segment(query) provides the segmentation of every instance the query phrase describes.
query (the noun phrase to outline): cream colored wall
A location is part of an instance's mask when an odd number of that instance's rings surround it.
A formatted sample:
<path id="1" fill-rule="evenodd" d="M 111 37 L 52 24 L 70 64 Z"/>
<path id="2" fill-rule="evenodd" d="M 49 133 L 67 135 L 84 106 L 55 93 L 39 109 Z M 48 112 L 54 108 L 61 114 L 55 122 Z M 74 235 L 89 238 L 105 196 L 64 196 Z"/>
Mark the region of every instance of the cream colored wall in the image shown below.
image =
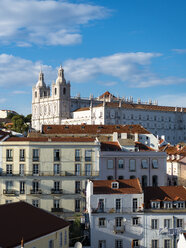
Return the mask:
<path id="1" fill-rule="evenodd" d="M 67 248 L 69 247 L 69 227 L 64 227 L 66 228 L 61 229 L 58 231 L 53 233 L 37 239 L 30 242 L 24 244 L 24 248 L 34 248 L 32 247 L 39 248 L 45 248 L 49 247 L 49 241 L 53 239 L 54 245 L 53 247 L 58 248 L 62 248 L 60 247 Z M 62 232 L 63 241 L 62 246 L 59 245 L 60 239 L 60 233 Z M 67 233 L 67 244 L 64 244 L 65 230 Z"/>
<path id="2" fill-rule="evenodd" d="M 92 142 L 85 143 L 69 143 L 59 142 L 57 143 L 48 141 L 50 142 L 3 142 L 3 171 L 6 175 L 6 164 L 12 164 L 13 170 L 13 174 L 17 174 L 17 176 L 13 175 L 9 176 L 5 175 L 1 177 L 0 186 L 0 203 L 2 204 L 6 203 L 6 200 L 10 200 L 13 202 L 19 200 L 24 200 L 31 204 L 32 204 L 32 200 L 39 200 L 39 207 L 40 207 L 50 212 L 53 207 L 54 199 L 59 199 L 60 203 L 59 207 L 63 209 L 66 213 L 55 213 L 58 215 L 62 215 L 62 217 L 67 217 L 70 211 L 70 218 L 75 210 L 75 199 L 81 199 L 81 208 L 85 207 L 85 197 L 82 193 L 78 194 L 75 193 L 75 182 L 80 181 L 82 190 L 85 190 L 85 183 L 88 178 L 87 176 L 75 176 L 75 163 L 81 164 L 81 175 L 84 175 L 85 168 L 85 164 L 91 164 L 94 176 L 99 168 L 99 145 Z M 14 196 L 8 196 L 2 193 L 6 186 L 6 181 L 13 181 L 13 188 L 18 193 Z M 33 180 L 38 180 L 40 184 L 39 188 L 43 191 L 41 195 L 29 194 L 32 187 Z M 54 188 L 54 181 L 60 181 L 60 187 L 63 191 L 63 194 L 53 195 L 51 193 L 51 189 Z M 32 149 L 39 149 L 39 153 L 40 157 L 39 162 L 32 162 Z M 53 167 L 55 163 L 60 165 L 62 176 L 53 176 Z M 13 162 L 7 162 L 6 160 L 6 149 L 13 149 Z M 26 154 L 26 158 L 25 162 L 19 162 L 19 149 L 25 149 Z M 92 162 L 85 162 L 85 150 L 90 150 L 92 150 Z M 53 158 L 54 156 L 54 149 L 60 149 L 60 162 L 54 162 Z M 75 149 L 81 149 L 81 162 L 75 162 Z M 25 172 L 30 174 L 23 176 L 19 175 L 19 164 L 25 164 Z M 33 164 L 39 164 L 39 176 L 32 176 Z M 25 181 L 25 194 L 19 194 L 20 186 L 20 181 Z"/>

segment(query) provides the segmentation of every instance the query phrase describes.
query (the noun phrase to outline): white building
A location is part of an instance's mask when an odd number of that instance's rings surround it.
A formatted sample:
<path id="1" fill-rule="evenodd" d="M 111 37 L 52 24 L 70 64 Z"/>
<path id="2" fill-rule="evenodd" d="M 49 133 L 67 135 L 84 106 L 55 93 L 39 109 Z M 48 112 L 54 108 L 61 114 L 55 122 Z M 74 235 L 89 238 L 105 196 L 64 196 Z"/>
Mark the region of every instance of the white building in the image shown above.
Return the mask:
<path id="1" fill-rule="evenodd" d="M 185 248 L 186 246 L 186 233 L 182 233 L 179 235 L 179 239 L 177 244 L 177 248 Z"/>
<path id="2" fill-rule="evenodd" d="M 176 248 L 179 234 L 186 231 L 186 187 L 179 186 L 146 187 L 143 193 L 138 179 L 131 179 L 129 180 L 102 180 L 89 182 L 87 186 L 87 211 L 89 216 L 91 243 L 91 248 L 123 248 L 128 247 L 135 248 L 139 247 L 148 248 Z"/>
<path id="3" fill-rule="evenodd" d="M 128 98 L 117 98 L 108 92 L 106 92 L 98 98 L 93 98 L 93 95 L 89 98 L 71 97 L 70 92 L 70 82 L 67 83 L 64 77 L 64 71 L 61 66 L 58 72 L 58 76 L 55 83 L 52 83 L 52 87 L 46 86 L 44 79 L 44 74 L 40 72 L 38 81 L 35 87 L 33 87 L 32 94 L 32 127 L 37 130 L 41 130 L 43 124 L 80 124 L 84 123 L 89 124 L 119 124 L 123 125 L 128 124 L 139 124 L 145 127 L 152 133 L 160 136 L 165 135 L 167 141 L 174 144 L 186 140 L 186 109 L 174 107 L 158 106 L 157 102 L 153 103 L 150 101 L 143 104 L 139 98 L 136 104 L 131 96 L 128 100 Z"/>
<path id="4" fill-rule="evenodd" d="M 89 214 L 91 244 L 91 248 L 119 248 L 132 247 L 133 243 L 135 245 L 133 247 L 140 247 L 143 243 L 143 225 L 142 227 L 143 219 L 143 192 L 140 185 L 138 179 L 132 179 L 130 180 L 117 180 L 115 181 L 101 180 L 89 182 L 87 186 L 87 210 Z"/>
<path id="5" fill-rule="evenodd" d="M 100 164 L 99 177 L 100 180 L 113 179 L 124 179 L 139 178 L 140 182 L 141 182 L 142 188 L 148 186 L 163 186 L 167 185 L 166 162 L 167 154 L 164 152 L 158 152 L 146 146 L 141 143 L 133 141 L 133 147 L 131 143 L 129 148 L 131 149 L 127 150 L 127 142 L 121 142 L 120 140 L 117 142 L 101 142 Z M 125 141 L 129 141 L 132 143 L 130 139 Z"/>

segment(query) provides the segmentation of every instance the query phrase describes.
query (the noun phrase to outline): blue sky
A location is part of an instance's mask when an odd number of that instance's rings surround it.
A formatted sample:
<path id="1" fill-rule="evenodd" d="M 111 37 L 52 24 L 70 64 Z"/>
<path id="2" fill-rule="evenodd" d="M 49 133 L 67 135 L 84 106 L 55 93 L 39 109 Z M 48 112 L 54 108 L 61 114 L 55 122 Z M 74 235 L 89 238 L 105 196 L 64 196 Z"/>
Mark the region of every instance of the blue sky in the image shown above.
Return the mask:
<path id="1" fill-rule="evenodd" d="M 79 92 L 83 98 L 92 94 L 96 97 L 107 90 L 118 96 L 132 97 L 136 100 L 141 97 L 142 101 L 158 100 L 158 104 L 186 107 L 186 16 L 186 0 L 180 0 L 90 0 L 73 0 L 55 0 L 0 0 L 0 109 L 12 109 L 23 114 L 31 114 L 31 97 L 32 87 L 37 81 L 41 66 L 45 76 L 45 83 L 50 84 L 57 76 L 57 69 L 61 63 L 65 70 L 65 78 L 71 81 L 71 94 L 75 97 Z"/>

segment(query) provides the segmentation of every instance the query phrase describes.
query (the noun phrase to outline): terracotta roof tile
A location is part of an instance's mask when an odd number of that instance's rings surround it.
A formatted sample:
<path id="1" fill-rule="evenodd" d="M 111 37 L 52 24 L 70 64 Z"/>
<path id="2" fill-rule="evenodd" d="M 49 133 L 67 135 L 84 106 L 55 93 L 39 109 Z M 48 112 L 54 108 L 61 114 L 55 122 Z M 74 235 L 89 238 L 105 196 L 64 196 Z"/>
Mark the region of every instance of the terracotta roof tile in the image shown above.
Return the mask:
<path id="1" fill-rule="evenodd" d="M 22 237 L 25 243 L 40 237 L 61 229 L 65 227 L 69 226 L 69 223 L 64 220 L 53 215 L 48 212 L 41 209 L 35 207 L 25 202 L 18 202 L 16 203 L 12 203 L 0 205 L 0 214 L 1 224 L 4 228 L 1 228 L 0 243 L 0 247 L 6 248 L 10 247 L 14 247 L 20 245 Z"/>
<path id="2" fill-rule="evenodd" d="M 162 186 L 158 187 L 148 187 L 144 188 L 144 199 L 146 207 L 148 208 L 149 206 L 150 201 L 155 201 L 159 199 L 159 200 L 163 201 L 165 200 L 166 202 L 168 198 L 169 199 L 172 201 L 178 201 L 178 199 L 183 199 L 181 200 L 186 201 L 186 188 L 183 186 Z"/>
<path id="3" fill-rule="evenodd" d="M 97 180 L 93 181 L 93 194 L 140 194 L 143 192 L 138 178 L 134 179 L 122 180 Z M 117 182 L 119 183 L 119 187 L 118 189 L 112 188 L 112 184 L 113 182 Z"/>
<path id="4" fill-rule="evenodd" d="M 94 142 L 95 140 L 95 138 L 83 137 L 38 137 L 34 138 L 30 137 L 12 137 L 8 138 L 5 142 L 12 142 L 16 141 L 21 142 Z"/>
<path id="5" fill-rule="evenodd" d="M 101 151 L 121 151 L 121 149 L 118 143 L 119 142 L 101 142 Z"/>
<path id="6" fill-rule="evenodd" d="M 135 134 L 133 133 L 144 134 L 150 134 L 150 132 L 148 131 L 140 125 L 88 125 L 85 124 L 81 125 L 43 125 L 42 130 L 43 134 L 112 134 L 113 132 L 124 133 L 130 133 Z"/>
<path id="7" fill-rule="evenodd" d="M 100 97 L 99 95 L 99 99 L 101 99 L 105 97 L 108 98 L 110 96 L 114 97 L 115 99 L 115 96 L 108 91 L 104 92 Z"/>

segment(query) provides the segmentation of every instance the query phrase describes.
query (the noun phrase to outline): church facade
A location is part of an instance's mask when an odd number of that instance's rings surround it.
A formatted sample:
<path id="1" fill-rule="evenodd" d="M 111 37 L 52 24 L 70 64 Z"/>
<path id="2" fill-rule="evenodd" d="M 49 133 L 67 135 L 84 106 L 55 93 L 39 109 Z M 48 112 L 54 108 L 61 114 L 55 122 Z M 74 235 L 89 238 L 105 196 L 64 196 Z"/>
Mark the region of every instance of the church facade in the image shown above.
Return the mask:
<path id="1" fill-rule="evenodd" d="M 114 125 L 139 124 L 155 135 L 160 137 L 164 135 L 166 140 L 171 143 L 175 144 L 182 141 L 186 143 L 186 108 L 182 108 L 162 106 L 158 106 L 156 101 L 154 104 L 151 100 L 147 103 L 142 103 L 139 98 L 136 104 L 131 96 L 130 98 L 118 98 L 108 92 L 106 92 L 98 98 L 93 98 L 91 95 L 90 98 L 71 97 L 70 90 L 70 82 L 66 82 L 64 75 L 64 71 L 61 66 L 58 71 L 58 76 L 55 83 L 52 83 L 51 89 L 47 87 L 44 81 L 44 76 L 42 72 L 40 72 L 38 81 L 32 92 L 32 128 L 41 132 L 43 124 L 47 125 L 54 124 L 76 125 L 81 124 Z"/>

